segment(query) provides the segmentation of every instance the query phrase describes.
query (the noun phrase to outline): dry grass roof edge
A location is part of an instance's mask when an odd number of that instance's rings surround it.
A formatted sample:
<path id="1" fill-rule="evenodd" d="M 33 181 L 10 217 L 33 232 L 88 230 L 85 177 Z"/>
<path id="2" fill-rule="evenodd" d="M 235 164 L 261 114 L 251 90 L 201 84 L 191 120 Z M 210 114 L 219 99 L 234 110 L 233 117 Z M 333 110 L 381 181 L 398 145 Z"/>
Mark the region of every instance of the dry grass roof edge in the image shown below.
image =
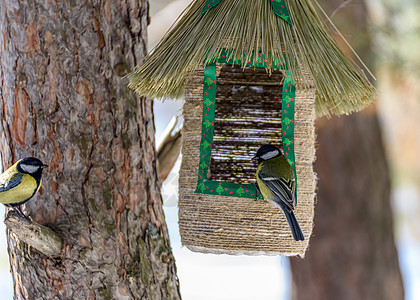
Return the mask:
<path id="1" fill-rule="evenodd" d="M 316 90 L 316 111 L 318 116 L 348 114 L 362 109 L 374 100 L 377 92 L 362 70 L 340 50 L 326 25 L 319 16 L 318 12 L 322 12 L 317 2 L 313 0 L 286 0 L 293 25 L 292 26 L 274 14 L 269 0 L 250 1 L 242 0 L 224 0 L 201 16 L 206 0 L 196 0 L 190 4 L 159 43 L 134 71 L 128 75 L 130 87 L 142 96 L 161 98 L 182 98 L 185 79 L 189 71 L 202 67 L 207 58 L 216 56 L 224 48 L 235 50 L 235 55 L 242 54 L 248 59 L 255 53 L 264 53 L 268 62 L 279 59 L 281 64 L 287 64 L 298 89 L 304 89 L 313 86 Z M 272 66 L 268 63 L 267 72 L 271 71 Z"/>

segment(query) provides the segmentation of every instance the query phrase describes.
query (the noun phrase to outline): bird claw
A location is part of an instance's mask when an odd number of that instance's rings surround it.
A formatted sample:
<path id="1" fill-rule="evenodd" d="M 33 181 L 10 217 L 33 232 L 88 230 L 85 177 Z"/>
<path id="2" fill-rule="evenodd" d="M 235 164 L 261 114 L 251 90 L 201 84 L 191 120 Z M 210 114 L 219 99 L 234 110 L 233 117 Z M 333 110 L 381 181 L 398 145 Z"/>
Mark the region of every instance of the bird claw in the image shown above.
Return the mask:
<path id="1" fill-rule="evenodd" d="M 18 217 L 19 221 L 22 221 L 24 219 L 27 221 L 31 224 L 32 224 L 32 220 L 22 212 L 20 208 L 16 207 L 12 207 L 13 211 L 15 212 Z"/>

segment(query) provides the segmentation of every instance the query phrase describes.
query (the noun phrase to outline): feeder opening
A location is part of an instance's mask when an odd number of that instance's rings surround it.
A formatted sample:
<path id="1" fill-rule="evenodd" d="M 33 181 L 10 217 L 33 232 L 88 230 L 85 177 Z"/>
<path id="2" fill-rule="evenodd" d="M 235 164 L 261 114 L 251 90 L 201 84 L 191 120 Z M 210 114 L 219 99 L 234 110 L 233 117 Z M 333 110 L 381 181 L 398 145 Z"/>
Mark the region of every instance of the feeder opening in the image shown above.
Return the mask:
<path id="1" fill-rule="evenodd" d="M 255 164 L 251 160 L 252 156 L 261 145 L 272 143 L 281 147 L 293 170 L 296 178 L 294 143 L 294 113 L 295 89 L 290 74 L 283 75 L 281 66 L 277 64 L 273 74 L 266 73 L 267 66 L 264 54 L 259 53 L 252 56 L 244 69 L 240 59 L 236 59 L 232 65 L 232 51 L 224 49 L 215 61 L 210 61 L 204 68 L 202 132 L 200 146 L 200 158 L 198 166 L 198 180 L 195 193 L 213 194 L 221 196 L 230 196 L 248 198 L 256 198 L 256 191 L 254 181 Z M 216 70 L 222 70 L 218 79 Z M 216 62 L 223 64 L 216 67 Z M 214 151 L 214 144 L 218 145 Z"/>
<path id="2" fill-rule="evenodd" d="M 273 70 L 272 75 L 268 74 L 264 68 L 247 67 L 243 69 L 240 65 L 222 64 L 221 70 L 217 79 L 215 107 L 214 132 L 210 166 L 207 176 L 208 180 L 246 184 L 251 184 L 255 182 L 256 162 L 251 160 L 260 146 L 266 144 L 272 144 L 282 148 L 281 132 L 282 128 L 281 121 L 283 80 L 284 76 L 282 70 Z"/>

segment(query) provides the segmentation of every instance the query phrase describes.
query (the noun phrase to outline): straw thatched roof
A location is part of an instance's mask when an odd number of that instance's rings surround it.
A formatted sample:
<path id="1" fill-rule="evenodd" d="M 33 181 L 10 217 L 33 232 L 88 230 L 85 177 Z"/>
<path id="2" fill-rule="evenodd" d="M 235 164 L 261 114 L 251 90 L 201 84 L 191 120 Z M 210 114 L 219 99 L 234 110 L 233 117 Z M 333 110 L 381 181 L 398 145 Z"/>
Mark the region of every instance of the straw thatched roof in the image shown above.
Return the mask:
<path id="1" fill-rule="evenodd" d="M 345 114 L 362 109 L 374 99 L 376 91 L 359 67 L 343 54 L 332 37 L 327 27 L 318 15 L 321 10 L 314 0 L 286 0 L 293 26 L 274 14 L 269 0 L 223 0 L 217 6 L 202 14 L 206 0 L 194 0 L 151 53 L 129 76 L 131 88 L 141 95 L 150 97 L 165 98 L 170 97 L 175 98 L 182 97 L 185 79 L 188 72 L 201 67 L 210 59 L 218 55 L 223 48 L 234 49 L 237 56 L 245 57 L 245 62 L 252 57 L 254 53 L 264 53 L 267 61 L 267 71 L 271 73 L 271 62 L 276 60 L 285 65 L 287 64 L 298 89 L 308 88 L 308 82 L 315 87 L 317 93 L 316 108 L 318 115 Z M 314 82 L 307 81 L 308 73 Z"/>

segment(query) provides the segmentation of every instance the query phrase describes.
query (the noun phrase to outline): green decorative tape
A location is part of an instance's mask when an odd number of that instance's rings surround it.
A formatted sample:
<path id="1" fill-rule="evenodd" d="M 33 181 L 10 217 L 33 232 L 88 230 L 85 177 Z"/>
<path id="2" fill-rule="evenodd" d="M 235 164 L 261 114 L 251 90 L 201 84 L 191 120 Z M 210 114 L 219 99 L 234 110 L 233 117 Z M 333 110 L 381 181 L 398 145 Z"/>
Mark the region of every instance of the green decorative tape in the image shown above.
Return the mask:
<path id="1" fill-rule="evenodd" d="M 206 179 L 208 169 L 211 156 L 211 152 L 213 140 L 214 130 L 215 108 L 216 84 L 216 72 L 215 63 L 206 66 L 204 70 L 203 106 L 202 131 L 201 139 L 200 150 L 199 178 L 199 181 L 202 181 Z"/>
<path id="2" fill-rule="evenodd" d="M 204 8 L 201 14 L 203 14 L 215 6 L 220 3 L 221 0 L 207 0 Z"/>
<path id="3" fill-rule="evenodd" d="M 292 25 L 293 25 L 290 18 L 289 12 L 286 5 L 285 0 L 270 0 L 275 14 L 283 19 L 288 23 Z"/>
<path id="4" fill-rule="evenodd" d="M 211 157 L 211 151 L 213 142 L 214 130 L 216 87 L 217 82 L 216 75 L 216 62 L 223 63 L 242 64 L 241 58 L 233 61 L 234 51 L 223 49 L 218 57 L 208 62 L 204 70 L 203 105 L 202 132 L 200 150 L 200 158 L 198 174 L 198 181 L 195 193 L 251 198 L 255 198 L 256 190 L 254 184 L 242 184 L 226 182 L 206 180 Z M 284 155 L 286 156 L 293 169 L 296 177 L 294 146 L 294 119 L 295 87 L 292 82 L 291 76 L 287 72 L 283 86 L 282 103 L 282 138 Z M 265 68 L 267 66 L 264 54 L 258 54 L 252 56 L 246 65 Z M 272 63 L 280 69 L 279 63 Z"/>
<path id="5" fill-rule="evenodd" d="M 234 59 L 234 50 L 223 49 L 215 58 L 206 62 L 207 64 L 211 64 L 217 62 L 222 63 L 239 65 L 243 65 L 243 60 L 245 60 L 245 57 L 239 58 Z M 264 54 L 260 53 L 256 55 L 253 53 L 246 63 L 245 65 L 248 66 L 254 67 L 267 68 L 267 62 Z M 279 60 L 277 60 L 272 62 L 272 68 L 276 69 L 285 68 L 285 66 L 279 64 Z"/>
<path id="6" fill-rule="evenodd" d="M 295 97 L 295 90 L 290 73 L 287 71 L 285 79 L 283 84 L 282 103 L 282 134 L 283 152 L 289 163 L 292 167 L 294 172 L 296 188 L 295 191 L 295 197 L 297 200 L 297 178 L 295 162 L 294 141 L 294 119 Z"/>
<path id="7" fill-rule="evenodd" d="M 289 12 L 286 5 L 285 0 L 268 0 L 266 1 L 270 1 L 275 14 L 286 21 L 288 23 L 292 25 L 293 25 L 290 18 Z M 201 14 L 202 15 L 209 10 L 215 6 L 220 3 L 221 0 L 207 0 L 205 5 Z"/>

